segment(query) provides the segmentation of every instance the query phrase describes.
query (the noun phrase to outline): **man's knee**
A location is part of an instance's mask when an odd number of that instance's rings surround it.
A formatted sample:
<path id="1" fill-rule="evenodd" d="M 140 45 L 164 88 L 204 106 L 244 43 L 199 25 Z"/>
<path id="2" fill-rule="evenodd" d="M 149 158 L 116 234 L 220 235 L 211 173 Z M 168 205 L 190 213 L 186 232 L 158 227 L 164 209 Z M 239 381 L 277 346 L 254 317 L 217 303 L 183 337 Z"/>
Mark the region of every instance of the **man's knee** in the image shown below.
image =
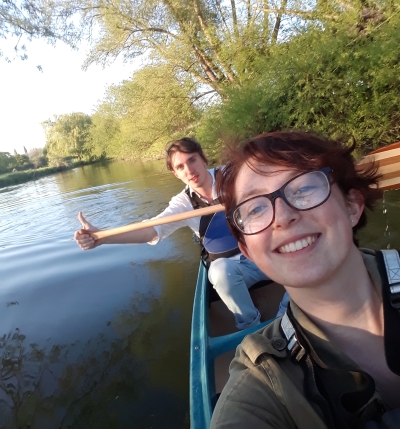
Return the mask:
<path id="1" fill-rule="evenodd" d="M 236 275 L 235 261 L 231 260 L 227 258 L 219 258 L 211 263 L 209 270 L 209 279 L 215 288 L 219 284 L 223 284 L 231 281 L 232 276 Z"/>

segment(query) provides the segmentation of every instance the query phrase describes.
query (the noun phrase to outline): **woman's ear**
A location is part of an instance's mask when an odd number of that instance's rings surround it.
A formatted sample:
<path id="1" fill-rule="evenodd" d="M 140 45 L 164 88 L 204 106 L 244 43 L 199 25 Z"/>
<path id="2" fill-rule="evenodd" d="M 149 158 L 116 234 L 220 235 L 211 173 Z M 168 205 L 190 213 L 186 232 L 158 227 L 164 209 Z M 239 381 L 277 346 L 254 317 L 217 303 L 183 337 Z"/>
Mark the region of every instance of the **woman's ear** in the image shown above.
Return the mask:
<path id="1" fill-rule="evenodd" d="M 346 201 L 351 222 L 353 227 L 357 224 L 364 210 L 365 205 L 364 204 L 364 197 L 360 191 L 356 189 L 351 188 L 346 196 Z"/>
<path id="2" fill-rule="evenodd" d="M 252 260 L 248 252 L 247 246 L 240 241 L 238 241 L 238 245 L 241 252 L 245 257 L 251 261 L 253 261 Z"/>

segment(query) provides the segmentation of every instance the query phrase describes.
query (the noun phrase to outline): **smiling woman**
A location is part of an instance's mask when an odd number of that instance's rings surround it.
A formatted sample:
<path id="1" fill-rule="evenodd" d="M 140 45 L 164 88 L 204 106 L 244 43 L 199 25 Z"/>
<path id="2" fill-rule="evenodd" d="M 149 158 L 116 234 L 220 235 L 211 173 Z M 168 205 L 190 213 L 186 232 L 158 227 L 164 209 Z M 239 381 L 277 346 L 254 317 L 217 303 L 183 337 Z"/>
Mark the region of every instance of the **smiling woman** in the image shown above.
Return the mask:
<path id="1" fill-rule="evenodd" d="M 376 186 L 379 176 L 374 165 L 356 170 L 351 147 L 346 147 L 337 142 L 302 133 L 272 133 L 257 136 L 232 153 L 218 185 L 219 196 L 229 213 L 228 217 L 243 254 L 258 265 L 265 274 L 285 287 L 291 298 L 287 313 L 263 330 L 244 339 L 231 366 L 230 379 L 217 403 L 212 422 L 212 428 L 240 428 L 244 425 L 255 428 L 359 428 L 377 422 L 378 427 L 399 427 L 400 347 L 399 337 L 393 335 L 400 327 L 400 314 L 395 310 L 397 295 L 389 289 L 384 260 L 394 268 L 400 268 L 400 259 L 397 251 L 377 252 L 357 249 L 355 233 L 367 223 L 365 208 L 372 208 L 382 193 Z"/>

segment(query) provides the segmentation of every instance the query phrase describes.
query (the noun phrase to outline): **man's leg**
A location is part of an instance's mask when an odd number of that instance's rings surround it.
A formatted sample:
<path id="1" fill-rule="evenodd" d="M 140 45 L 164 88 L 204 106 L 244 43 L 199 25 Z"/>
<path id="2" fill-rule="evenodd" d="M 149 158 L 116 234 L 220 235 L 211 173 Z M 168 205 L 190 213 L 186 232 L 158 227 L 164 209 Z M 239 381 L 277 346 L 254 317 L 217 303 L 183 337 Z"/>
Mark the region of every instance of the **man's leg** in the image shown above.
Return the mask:
<path id="1" fill-rule="evenodd" d="M 241 260 L 237 259 L 221 258 L 211 263 L 208 275 L 210 281 L 217 292 L 230 311 L 234 314 L 237 328 L 244 329 L 259 324 L 260 320 L 260 314 L 254 305 L 247 289 L 258 281 L 269 279 L 254 264 L 243 257 Z"/>
<path id="2" fill-rule="evenodd" d="M 254 263 L 246 258 L 242 254 L 240 261 L 241 265 L 246 265 L 246 270 L 242 269 L 242 272 L 244 272 L 244 280 L 249 288 L 252 285 L 261 280 L 270 279 L 262 273 Z M 280 317 L 285 313 L 290 299 L 289 295 L 286 291 L 281 301 L 277 312 L 276 317 Z"/>

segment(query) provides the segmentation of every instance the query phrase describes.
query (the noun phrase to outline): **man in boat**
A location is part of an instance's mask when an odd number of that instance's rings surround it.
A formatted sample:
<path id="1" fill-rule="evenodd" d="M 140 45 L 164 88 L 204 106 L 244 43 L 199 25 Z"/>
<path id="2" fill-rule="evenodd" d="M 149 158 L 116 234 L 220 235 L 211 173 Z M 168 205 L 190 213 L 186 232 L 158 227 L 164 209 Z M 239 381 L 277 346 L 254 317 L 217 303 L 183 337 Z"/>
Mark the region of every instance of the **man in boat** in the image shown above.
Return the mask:
<path id="1" fill-rule="evenodd" d="M 234 247 L 220 253 L 216 259 L 203 250 L 203 259 L 209 263 L 208 277 L 214 288 L 228 308 L 234 315 L 237 328 L 243 329 L 260 324 L 260 313 L 253 303 L 248 288 L 259 281 L 269 278 L 252 262 L 242 255 L 235 240 Z M 155 218 L 167 216 L 192 210 L 218 202 L 215 189 L 217 169 L 207 170 L 207 159 L 200 144 L 194 139 L 186 137 L 172 143 L 167 150 L 166 157 L 167 168 L 187 186 L 184 190 L 172 198 L 167 208 Z M 99 231 L 79 213 L 78 218 L 82 225 L 82 229 L 76 231 L 74 237 L 78 245 L 84 250 L 92 249 L 103 244 L 132 243 L 148 243 L 154 245 L 176 230 L 188 225 L 202 240 L 210 220 L 197 217 L 185 220 L 129 232 L 106 238 L 95 240 L 87 231 Z M 280 306 L 279 312 L 283 312 L 289 297 L 285 297 Z"/>
<path id="2" fill-rule="evenodd" d="M 358 249 L 355 233 L 366 224 L 366 207 L 371 209 L 382 194 L 377 187 L 379 175 L 374 165 L 357 170 L 351 153 L 354 148 L 308 134 L 276 132 L 257 136 L 233 151 L 217 185 L 217 190 L 243 254 L 290 293 L 290 302 L 284 315 L 253 335 L 247 336 L 237 350 L 230 367 L 230 378 L 217 402 L 211 425 L 212 429 L 240 429 L 247 427 L 254 429 L 362 429 L 382 428 L 400 428 L 400 258 L 397 250 L 374 251 Z"/>

